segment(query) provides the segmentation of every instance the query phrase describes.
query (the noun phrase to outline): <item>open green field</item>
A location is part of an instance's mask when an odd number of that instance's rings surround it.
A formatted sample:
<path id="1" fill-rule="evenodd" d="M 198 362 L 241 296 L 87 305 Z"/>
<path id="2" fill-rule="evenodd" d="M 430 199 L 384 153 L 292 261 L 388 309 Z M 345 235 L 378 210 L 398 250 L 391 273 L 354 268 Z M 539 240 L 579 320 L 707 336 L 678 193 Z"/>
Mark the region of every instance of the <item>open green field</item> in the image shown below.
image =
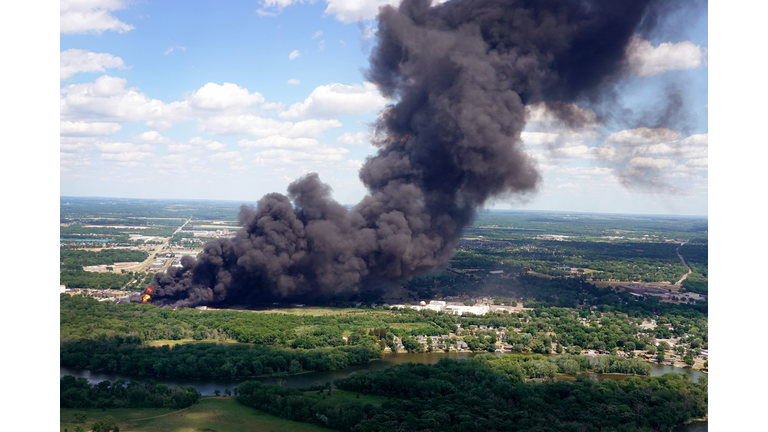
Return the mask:
<path id="1" fill-rule="evenodd" d="M 109 415 L 115 418 L 121 431 L 143 432 L 158 431 L 187 432 L 233 432 L 248 431 L 271 432 L 305 432 L 326 431 L 329 430 L 315 425 L 286 420 L 266 414 L 240 404 L 232 397 L 202 398 L 199 403 L 185 410 L 175 412 L 167 409 L 111 409 L 104 411 L 97 409 L 86 410 L 68 409 L 60 409 L 60 430 L 73 431 L 76 425 L 72 412 L 81 411 L 88 413 L 88 419 L 82 425 L 87 431 L 94 421 Z"/>
<path id="2" fill-rule="evenodd" d="M 232 339 L 228 339 L 223 341 L 212 339 L 194 340 L 196 339 L 188 339 L 170 340 L 165 339 L 159 340 L 147 341 L 146 345 L 156 347 L 167 345 L 170 347 L 181 344 L 208 343 L 216 343 L 224 345 L 252 345 L 247 343 L 241 343 L 237 341 Z"/>
<path id="3" fill-rule="evenodd" d="M 60 411 L 60 429 L 62 432 L 66 429 L 70 432 L 77 426 L 81 426 L 86 430 L 90 430 L 90 426 L 97 420 L 101 419 L 108 416 L 115 418 L 122 430 L 129 430 L 122 427 L 127 421 L 157 416 L 166 414 L 176 411 L 172 409 L 160 408 L 111 409 L 66 409 L 62 408 Z M 85 412 L 87 416 L 85 423 L 76 423 L 73 413 L 79 411 Z"/>
<path id="4" fill-rule="evenodd" d="M 348 313 L 361 313 L 361 309 L 349 308 L 340 308 L 318 307 L 308 307 L 306 308 L 274 309 L 272 309 L 256 312 L 260 313 L 285 314 L 289 315 L 312 316 L 323 316 L 336 315 Z"/>

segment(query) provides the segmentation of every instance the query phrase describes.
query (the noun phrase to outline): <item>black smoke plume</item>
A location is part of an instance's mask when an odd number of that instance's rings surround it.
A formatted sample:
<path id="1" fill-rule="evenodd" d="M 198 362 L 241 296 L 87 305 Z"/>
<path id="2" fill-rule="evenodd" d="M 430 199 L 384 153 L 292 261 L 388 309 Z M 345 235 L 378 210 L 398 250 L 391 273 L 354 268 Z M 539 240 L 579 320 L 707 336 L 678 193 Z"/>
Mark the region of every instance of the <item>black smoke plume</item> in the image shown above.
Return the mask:
<path id="1" fill-rule="evenodd" d="M 377 45 L 373 48 L 367 77 L 396 102 L 381 111 L 373 132 L 378 154 L 368 158 L 358 175 L 370 193 L 350 210 L 331 199 L 331 189 L 312 173 L 290 184 L 287 195 L 274 193 L 264 196 L 255 208 L 242 206 L 238 217 L 242 227 L 234 238 L 208 242 L 197 260 L 183 260 L 183 268 L 155 276 L 151 302 L 173 307 L 280 300 L 304 301 L 363 290 L 368 287 L 405 280 L 446 264 L 462 231 L 488 199 L 535 192 L 540 176 L 521 144 L 520 133 L 525 127 L 525 105 L 546 100 L 565 123 L 573 121 L 562 103 L 595 98 L 622 74 L 626 44 L 658 2 L 601 0 L 454 0 L 433 7 L 428 0 L 404 0 L 398 8 L 383 6 L 378 15 Z"/>

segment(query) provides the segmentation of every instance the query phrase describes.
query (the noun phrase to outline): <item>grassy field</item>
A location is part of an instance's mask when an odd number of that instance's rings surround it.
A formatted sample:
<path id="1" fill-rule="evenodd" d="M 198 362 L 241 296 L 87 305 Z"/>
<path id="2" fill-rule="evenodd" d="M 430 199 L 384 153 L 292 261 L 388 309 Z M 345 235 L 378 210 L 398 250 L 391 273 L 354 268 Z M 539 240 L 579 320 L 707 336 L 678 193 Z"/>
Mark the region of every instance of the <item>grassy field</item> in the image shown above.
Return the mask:
<path id="1" fill-rule="evenodd" d="M 294 315 L 322 316 L 343 314 L 348 313 L 362 313 L 361 309 L 349 308 L 336 308 L 314 307 L 309 307 L 305 308 L 276 309 L 272 309 L 261 311 L 255 311 L 258 313 L 270 313 Z"/>
<path id="2" fill-rule="evenodd" d="M 115 418 L 122 430 L 123 424 L 130 420 L 145 418 L 166 414 L 175 411 L 171 409 L 160 409 L 142 408 L 140 409 L 109 409 L 105 410 L 99 409 L 60 409 L 60 429 L 62 432 L 66 429 L 70 432 L 74 431 L 74 428 L 78 425 L 89 431 L 91 426 L 95 421 L 110 415 Z M 73 413 L 79 411 L 85 412 L 87 416 L 85 423 L 75 423 L 75 419 Z"/>
<path id="3" fill-rule="evenodd" d="M 177 340 L 161 340 L 147 341 L 146 344 L 148 346 L 153 346 L 157 347 L 165 345 L 172 347 L 179 344 L 202 343 L 217 343 L 225 345 L 250 345 L 252 344 L 241 343 L 233 339 L 228 339 L 224 341 L 209 339 L 200 340 L 188 339 L 181 339 Z"/>
<path id="4" fill-rule="evenodd" d="M 251 408 L 238 404 L 234 398 L 202 398 L 199 403 L 185 410 L 174 412 L 170 410 L 154 409 L 141 409 L 83 410 L 88 413 L 88 420 L 82 425 L 87 431 L 95 420 L 110 415 L 116 419 L 121 431 L 143 432 L 158 431 L 187 432 L 234 432 L 247 431 L 270 432 L 317 432 L 330 430 L 311 424 L 291 421 L 265 414 Z M 61 409 L 61 432 L 66 428 L 71 432 L 77 424 L 73 423 L 73 412 L 78 411 L 74 409 Z"/>

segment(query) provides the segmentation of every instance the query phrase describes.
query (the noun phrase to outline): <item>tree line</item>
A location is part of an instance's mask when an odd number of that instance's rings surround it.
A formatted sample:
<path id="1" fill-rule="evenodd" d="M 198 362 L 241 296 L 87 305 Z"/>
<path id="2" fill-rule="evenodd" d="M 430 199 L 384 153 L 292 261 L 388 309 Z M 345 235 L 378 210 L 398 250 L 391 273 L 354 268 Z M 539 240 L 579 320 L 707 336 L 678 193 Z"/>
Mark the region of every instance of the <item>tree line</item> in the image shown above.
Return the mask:
<path id="1" fill-rule="evenodd" d="M 107 380 L 91 385 L 86 378 L 78 378 L 70 375 L 66 375 L 60 379 L 60 408 L 163 408 L 182 409 L 197 403 L 201 395 L 194 387 L 181 387 L 171 386 L 151 380 L 145 382 L 120 380 L 112 382 Z"/>
<path id="2" fill-rule="evenodd" d="M 675 425 L 705 415 L 707 411 L 707 379 L 695 384 L 679 374 L 670 373 L 660 377 L 641 378 L 632 377 L 619 381 L 607 380 L 601 383 L 579 378 L 576 382 L 544 382 L 533 384 L 524 382 L 514 362 L 506 362 L 493 356 L 479 356 L 473 359 L 460 361 L 444 358 L 434 365 L 406 363 L 381 370 L 360 372 L 335 381 L 336 386 L 343 390 L 392 398 L 378 407 L 358 403 L 324 404 L 299 390 L 267 385 L 252 381 L 240 384 L 238 402 L 286 419 L 313 423 L 336 430 L 361 432 L 376 431 L 503 431 L 621 430 L 639 431 L 668 430 Z"/>
<path id="3" fill-rule="evenodd" d="M 60 364 L 66 366 L 135 375 L 180 378 L 244 378 L 277 374 L 295 374 L 303 372 L 341 369 L 353 365 L 365 363 L 380 356 L 381 350 L 379 345 L 368 340 L 361 340 L 360 345 L 311 349 L 283 349 L 260 346 L 207 343 L 181 344 L 173 346 L 151 347 L 142 346 L 139 338 L 116 336 L 112 339 L 102 338 L 96 340 L 84 339 L 62 342 L 60 349 Z"/>

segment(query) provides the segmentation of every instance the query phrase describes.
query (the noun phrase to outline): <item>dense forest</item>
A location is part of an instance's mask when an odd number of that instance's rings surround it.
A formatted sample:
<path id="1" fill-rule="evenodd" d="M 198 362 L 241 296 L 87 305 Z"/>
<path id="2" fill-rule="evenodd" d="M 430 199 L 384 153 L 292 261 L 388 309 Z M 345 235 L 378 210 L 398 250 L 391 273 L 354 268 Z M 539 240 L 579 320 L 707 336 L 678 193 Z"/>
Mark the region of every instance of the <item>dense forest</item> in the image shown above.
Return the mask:
<path id="1" fill-rule="evenodd" d="M 211 343 L 180 344 L 173 346 L 150 347 L 142 346 L 137 338 L 116 336 L 110 339 L 84 339 L 62 342 L 60 348 L 60 365 L 143 376 L 182 378 L 244 378 L 277 374 L 295 374 L 303 372 L 340 369 L 353 365 L 365 363 L 380 356 L 380 345 L 363 339 L 356 345 L 330 348 L 304 349 L 284 349 L 240 344 L 230 345 Z"/>
<path id="2" fill-rule="evenodd" d="M 695 384 L 679 374 L 669 373 L 661 377 L 638 378 L 632 377 L 619 381 L 607 380 L 601 383 L 581 378 L 574 382 L 544 382 L 532 384 L 524 382 L 525 371 L 515 360 L 487 355 L 464 361 L 443 359 L 435 365 L 405 363 L 379 371 L 360 372 L 335 381 L 336 386 L 343 390 L 392 398 L 379 407 L 350 403 L 328 406 L 296 389 L 265 385 L 254 381 L 243 382 L 239 387 L 239 402 L 271 414 L 293 420 L 310 422 L 341 431 L 526 431 L 601 430 L 664 431 L 687 420 L 704 416 L 707 412 L 707 378 Z"/>
<path id="3" fill-rule="evenodd" d="M 175 387 L 149 380 L 145 382 L 118 380 L 111 382 L 106 380 L 96 384 L 90 384 L 86 378 L 77 378 L 70 375 L 66 375 L 60 379 L 60 408 L 166 408 L 179 409 L 189 407 L 198 401 L 201 395 L 194 387 Z"/>

